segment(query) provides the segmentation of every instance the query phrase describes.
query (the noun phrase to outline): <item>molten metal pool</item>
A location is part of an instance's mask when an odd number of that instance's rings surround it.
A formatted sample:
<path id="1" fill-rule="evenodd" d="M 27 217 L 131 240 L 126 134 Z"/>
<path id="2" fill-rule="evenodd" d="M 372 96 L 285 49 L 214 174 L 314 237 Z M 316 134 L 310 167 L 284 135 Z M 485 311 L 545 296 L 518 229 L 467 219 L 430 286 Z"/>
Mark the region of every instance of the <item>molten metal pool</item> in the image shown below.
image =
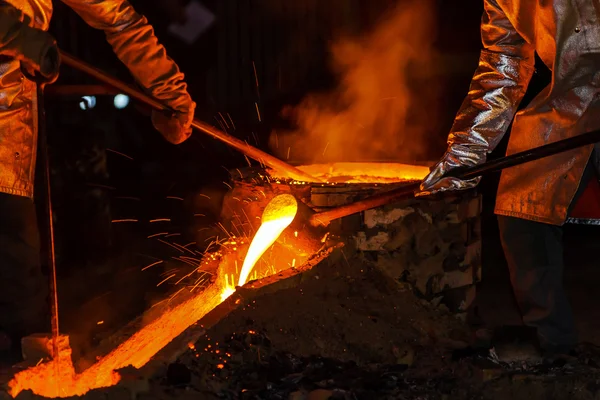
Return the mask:
<path id="1" fill-rule="evenodd" d="M 357 183 L 380 184 L 389 184 L 407 181 L 415 181 L 422 180 L 429 172 L 429 168 L 424 166 L 412 165 L 397 163 L 371 163 L 349 162 L 341 162 L 339 163 L 302 165 L 297 168 L 327 183 Z M 286 172 L 274 171 L 268 171 L 272 177 L 284 180 L 290 179 Z"/>

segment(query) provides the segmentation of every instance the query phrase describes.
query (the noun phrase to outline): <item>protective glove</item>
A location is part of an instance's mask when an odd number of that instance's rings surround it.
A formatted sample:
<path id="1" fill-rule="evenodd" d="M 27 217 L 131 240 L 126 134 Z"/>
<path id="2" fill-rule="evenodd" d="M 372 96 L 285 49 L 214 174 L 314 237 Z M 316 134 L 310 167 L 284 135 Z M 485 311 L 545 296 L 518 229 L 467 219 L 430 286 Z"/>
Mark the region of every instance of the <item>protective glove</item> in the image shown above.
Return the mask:
<path id="1" fill-rule="evenodd" d="M 153 111 L 151 119 L 154 127 L 159 131 L 166 140 L 173 144 L 180 144 L 186 140 L 191 136 L 192 130 L 191 125 L 194 118 L 195 103 L 192 102 L 186 112 L 176 111 L 174 115 L 172 116 L 160 111 Z"/>
<path id="2" fill-rule="evenodd" d="M 47 46 L 44 46 L 41 52 L 39 63 L 24 61 L 21 62 L 21 71 L 28 79 L 41 84 L 52 84 L 58 79 L 60 67 L 60 53 L 55 41 L 52 38 L 52 42 L 49 42 Z"/>
<path id="3" fill-rule="evenodd" d="M 30 18 L 8 3 L 0 2 L 0 44 L 0 55 L 8 56 L 20 61 L 22 72 L 29 78 L 38 82 L 51 83 L 57 79 L 60 65 L 59 51 L 55 39 L 48 33 L 42 30 L 31 27 Z"/>
<path id="4" fill-rule="evenodd" d="M 467 180 L 463 180 L 452 177 L 443 177 L 453 170 L 460 167 L 470 167 L 484 163 L 487 155 L 485 149 L 481 149 L 471 146 L 452 144 L 448 149 L 440 161 L 436 164 L 428 175 L 423 181 L 420 186 L 420 192 L 416 194 L 417 197 L 428 196 L 443 192 L 470 189 L 476 187 L 482 179 L 479 177 Z"/>

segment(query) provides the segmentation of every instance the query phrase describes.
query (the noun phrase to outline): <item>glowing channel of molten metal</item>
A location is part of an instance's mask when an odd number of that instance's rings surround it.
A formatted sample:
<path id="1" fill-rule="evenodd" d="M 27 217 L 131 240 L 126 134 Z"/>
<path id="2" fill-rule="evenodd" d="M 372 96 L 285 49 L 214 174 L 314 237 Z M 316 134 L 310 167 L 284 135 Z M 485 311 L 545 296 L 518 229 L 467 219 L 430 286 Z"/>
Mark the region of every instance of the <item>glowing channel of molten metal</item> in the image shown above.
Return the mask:
<path id="1" fill-rule="evenodd" d="M 273 198 L 265 208 L 261 220 L 261 225 L 258 230 L 251 243 L 246 256 L 244 260 L 238 281 L 238 286 L 242 286 L 246 283 L 251 272 L 255 265 L 269 247 L 270 248 L 285 229 L 291 224 L 295 217 L 298 210 L 298 205 L 294 196 L 287 194 L 283 194 Z M 232 281 L 230 284 L 228 278 L 226 287 L 222 294 L 222 299 L 225 299 L 235 292 L 235 288 Z"/>
<path id="2" fill-rule="evenodd" d="M 232 275 L 221 273 L 214 285 L 210 286 L 201 294 L 178 305 L 138 331 L 114 350 L 82 373 L 76 373 L 69 349 L 55 359 L 17 373 L 9 383 L 9 394 L 15 398 L 22 390 L 32 390 L 35 394 L 49 398 L 81 396 L 91 390 L 116 385 L 122 377 L 115 371 L 131 365 L 140 369 L 157 353 L 192 324 L 199 320 L 235 292 L 234 279 Z M 254 237 L 244 261 L 238 283 L 239 287 L 245 284 L 255 264 L 269 247 L 274 243 L 284 230 L 294 219 L 298 209 L 296 199 L 290 195 L 281 195 L 275 197 L 267 206 L 263 213 L 261 226 Z M 60 382 L 60 393 L 58 392 L 56 382 Z M 61 376 L 56 376 L 58 369 Z M 54 368 L 59 364 L 61 369 Z"/>

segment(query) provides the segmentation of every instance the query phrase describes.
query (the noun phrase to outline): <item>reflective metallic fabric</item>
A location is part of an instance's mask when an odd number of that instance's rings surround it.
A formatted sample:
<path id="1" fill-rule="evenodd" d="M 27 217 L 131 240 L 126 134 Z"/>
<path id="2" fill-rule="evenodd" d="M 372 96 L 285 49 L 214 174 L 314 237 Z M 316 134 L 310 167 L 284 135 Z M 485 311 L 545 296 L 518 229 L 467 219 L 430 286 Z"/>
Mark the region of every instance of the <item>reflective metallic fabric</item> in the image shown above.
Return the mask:
<path id="1" fill-rule="evenodd" d="M 473 78 L 469 93 L 459 111 L 448 139 L 448 151 L 423 184 L 421 189 L 426 193 L 472 187 L 477 181 L 466 182 L 440 178 L 447 170 L 460 165 L 472 165 L 484 162 L 487 154 L 495 148 L 514 119 L 507 154 L 519 152 L 600 128 L 600 2 L 586 0 L 484 0 L 485 8 L 481 29 L 483 46 L 479 66 Z M 566 221 L 568 209 L 580 183 L 583 172 L 593 150 L 593 145 L 509 169 L 504 171 L 501 177 L 495 213 L 561 226 Z M 530 81 L 534 68 L 534 51 L 552 72 L 552 83 L 539 94 L 525 109 L 515 113 Z"/>
<path id="2" fill-rule="evenodd" d="M 76 12 L 92 27 L 103 30 L 116 55 L 129 69 L 138 82 L 147 92 L 174 109 L 183 113 L 191 119 L 195 105 L 189 95 L 181 73 L 175 63 L 168 57 L 164 48 L 158 41 L 146 19 L 135 11 L 126 0 L 62 0 Z M 23 77 L 18 60 L 4 56 L 0 61 L 0 192 L 32 197 L 37 143 L 37 112 L 36 85 Z M 6 0 L 23 14 L 22 20 L 31 27 L 43 30 L 48 29 L 52 11 L 52 0 Z M 8 44 L 0 42 L 0 48 Z"/>

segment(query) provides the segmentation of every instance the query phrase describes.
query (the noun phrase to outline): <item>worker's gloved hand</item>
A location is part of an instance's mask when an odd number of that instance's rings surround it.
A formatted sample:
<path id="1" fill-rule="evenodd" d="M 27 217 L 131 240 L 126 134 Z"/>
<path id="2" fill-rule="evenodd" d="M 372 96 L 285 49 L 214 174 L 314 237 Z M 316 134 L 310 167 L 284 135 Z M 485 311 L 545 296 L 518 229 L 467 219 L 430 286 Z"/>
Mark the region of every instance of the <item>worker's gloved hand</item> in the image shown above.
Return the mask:
<path id="1" fill-rule="evenodd" d="M 163 136 L 166 140 L 173 144 L 179 144 L 185 141 L 191 136 L 192 130 L 191 125 L 194 118 L 195 103 L 192 102 L 187 111 L 183 112 L 176 111 L 175 115 L 171 116 L 161 111 L 152 111 L 152 122 L 154 126 Z"/>
<path id="2" fill-rule="evenodd" d="M 33 43 L 33 45 L 40 45 L 39 57 L 31 59 L 25 59 L 21 61 L 21 68 L 22 72 L 28 79 L 41 84 L 49 84 L 53 83 L 58 79 L 60 67 L 60 53 L 58 47 L 54 38 L 45 32 L 39 31 L 41 36 L 38 43 Z"/>
<path id="3" fill-rule="evenodd" d="M 420 192 L 415 195 L 419 197 L 433 195 L 442 192 L 471 189 L 477 186 L 481 179 L 480 177 L 467 180 L 463 180 L 452 177 L 443 177 L 453 170 L 460 167 L 469 167 L 481 164 L 486 161 L 486 151 L 482 149 L 475 149 L 462 145 L 455 144 L 450 146 L 440 161 L 434 167 L 427 177 L 422 182 L 420 188 Z"/>
<path id="4" fill-rule="evenodd" d="M 52 83 L 57 79 L 59 71 L 60 61 L 59 51 L 55 40 L 48 32 L 35 28 L 30 17 L 7 2 L 0 1 L 0 37 L 2 41 L 0 48 L 0 55 L 15 59 L 20 62 L 22 72 L 30 79 L 40 83 Z"/>

